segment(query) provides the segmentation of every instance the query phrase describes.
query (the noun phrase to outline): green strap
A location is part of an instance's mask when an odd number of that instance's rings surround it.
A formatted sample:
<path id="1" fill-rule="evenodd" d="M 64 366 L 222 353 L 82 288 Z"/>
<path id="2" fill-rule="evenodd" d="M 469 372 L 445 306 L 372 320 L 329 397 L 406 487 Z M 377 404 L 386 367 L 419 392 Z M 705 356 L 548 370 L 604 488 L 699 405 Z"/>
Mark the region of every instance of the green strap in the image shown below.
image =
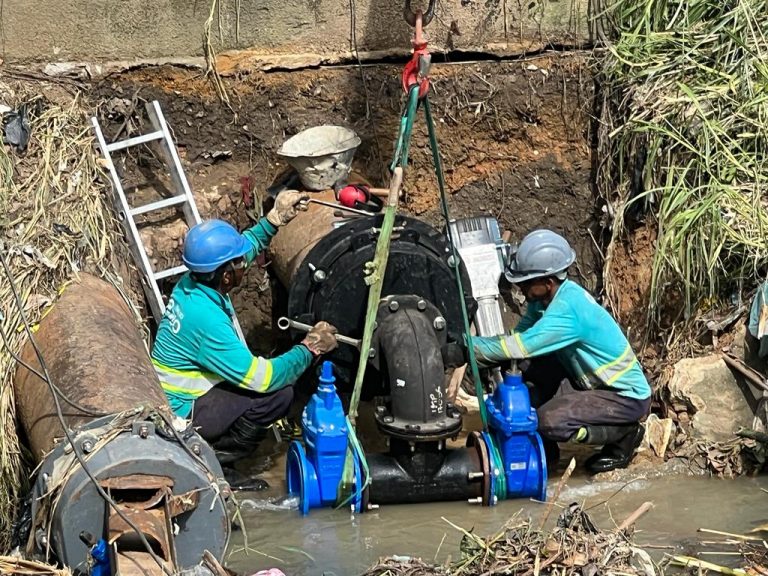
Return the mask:
<path id="1" fill-rule="evenodd" d="M 354 476 L 353 454 L 357 453 L 362 462 L 365 478 L 362 489 L 366 487 L 370 481 L 364 454 L 357 439 L 355 429 L 358 405 L 368 362 L 367 352 L 370 348 L 388 260 L 391 235 L 394 225 L 397 203 L 396 199 L 386 205 L 373 261 L 365 264 L 366 283 L 370 286 L 359 362 L 348 414 L 350 443 L 337 499 L 338 507 L 346 505 L 353 497 Z M 452 231 L 449 224 L 450 219 L 445 190 L 444 178 L 433 118 L 428 97 L 423 100 L 435 172 L 437 177 L 442 210 L 451 247 L 455 273 L 472 375 L 475 385 L 483 428 L 487 430 L 487 415 L 483 390 L 476 358 L 471 341 L 471 331 L 459 266 L 460 259 L 456 250 Z M 399 133 L 390 170 L 393 174 L 398 164 L 404 171 L 407 166 L 410 142 L 416 114 L 420 102 L 418 84 L 410 88 L 404 112 L 400 121 Z M 390 191 L 393 185 L 399 190 L 402 173 L 393 176 Z"/>
<path id="2" fill-rule="evenodd" d="M 367 352 L 370 348 L 377 314 L 380 303 L 384 277 L 388 261 L 391 236 L 395 221 L 397 202 L 397 196 L 394 201 L 390 200 L 385 207 L 383 219 L 377 242 L 373 261 L 366 263 L 365 270 L 366 275 L 365 280 L 366 284 L 370 286 L 368 297 L 363 336 L 360 348 L 360 354 L 357 373 L 349 410 L 350 417 L 353 423 L 356 419 L 359 400 L 369 358 Z M 390 196 L 392 196 L 392 185 L 399 189 L 402 175 L 394 174 L 390 186 Z"/>
<path id="3" fill-rule="evenodd" d="M 356 435 L 355 427 L 362 387 L 369 358 L 365 351 L 370 349 L 389 253 L 390 241 L 395 219 L 397 200 L 393 202 L 387 202 L 381 228 L 375 250 L 374 259 L 366 264 L 365 273 L 365 283 L 370 286 L 368 297 L 360 357 L 348 414 L 348 435 L 350 443 L 347 452 L 342 480 L 337 493 L 337 508 L 345 506 L 355 497 L 354 461 L 355 455 L 361 462 L 365 478 L 360 489 L 365 489 L 370 482 L 366 459 Z M 411 134 L 419 102 L 418 89 L 412 89 L 409 94 L 408 101 L 400 121 L 399 132 L 394 155 L 390 168 L 394 178 L 389 187 L 395 186 L 399 189 L 403 174 L 395 175 L 395 170 L 399 164 L 403 171 L 407 165 Z"/>
<path id="4" fill-rule="evenodd" d="M 445 189 L 444 176 L 435 127 L 428 95 L 423 100 L 424 108 L 434 167 L 438 183 L 442 213 L 445 221 L 446 229 L 450 243 L 454 262 L 459 263 L 459 259 L 450 225 L 450 217 Z M 464 332 L 466 336 L 470 368 L 475 387 L 483 427 L 487 430 L 487 412 L 484 400 L 484 393 L 476 357 L 472 344 L 469 317 L 464 296 L 463 282 L 457 265 L 455 269 L 455 274 L 462 314 Z M 416 114 L 420 100 L 418 96 L 419 90 L 418 85 L 414 85 L 410 90 L 406 107 L 400 123 L 400 132 L 390 170 L 393 170 L 398 163 L 405 169 L 407 165 L 410 140 Z"/>
<path id="5" fill-rule="evenodd" d="M 392 177 L 389 196 L 384 212 L 381 228 L 377 242 L 373 261 L 365 264 L 365 282 L 370 286 L 368 297 L 366 314 L 357 373 L 348 415 L 349 424 L 348 433 L 350 444 L 346 457 L 342 481 L 337 492 L 337 499 L 340 507 L 347 504 L 355 496 L 354 459 L 355 453 L 360 460 L 365 478 L 361 485 L 361 490 L 368 486 L 370 479 L 366 459 L 357 439 L 355 429 L 357 410 L 369 357 L 368 352 L 370 348 L 388 260 L 390 243 L 396 213 L 398 194 L 402 181 L 402 168 L 397 167 Z"/>
<path id="6" fill-rule="evenodd" d="M 419 102 L 418 93 L 418 86 L 413 86 L 410 91 L 405 109 L 400 122 L 400 128 L 394 156 L 390 166 L 390 172 L 393 172 L 398 163 L 404 170 L 407 166 L 411 135 Z"/>
<path id="7" fill-rule="evenodd" d="M 435 172 L 437 178 L 442 211 L 452 251 L 453 260 L 456 264 L 455 269 L 455 276 L 458 289 L 470 366 L 475 386 L 483 428 L 487 430 L 487 412 L 484 400 L 484 391 L 480 377 L 477 361 L 472 342 L 471 331 L 468 312 L 464 296 L 463 284 L 458 264 L 460 260 L 456 249 L 452 231 L 450 225 L 450 216 L 446 196 L 444 178 L 441 159 L 438 146 L 437 137 L 428 94 L 424 99 L 424 107 Z"/>

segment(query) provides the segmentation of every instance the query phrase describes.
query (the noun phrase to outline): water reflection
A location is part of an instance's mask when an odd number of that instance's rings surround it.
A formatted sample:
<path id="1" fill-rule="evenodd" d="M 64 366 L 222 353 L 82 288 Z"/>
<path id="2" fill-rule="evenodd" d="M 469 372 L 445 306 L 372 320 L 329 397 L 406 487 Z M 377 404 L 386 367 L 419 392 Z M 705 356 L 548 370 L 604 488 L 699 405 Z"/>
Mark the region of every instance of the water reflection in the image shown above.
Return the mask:
<path id="1" fill-rule="evenodd" d="M 243 550 L 243 533 L 235 532 L 228 566 L 239 572 L 250 573 L 269 567 L 278 567 L 291 576 L 305 574 L 359 574 L 381 557 L 389 555 L 416 556 L 428 561 L 444 562 L 457 558 L 461 533 L 449 523 L 486 536 L 497 531 L 515 513 L 537 517 L 543 508 L 542 504 L 529 501 L 508 501 L 489 509 L 460 502 L 403 506 L 388 506 L 364 515 L 326 509 L 314 510 L 305 518 L 298 513 L 295 499 L 281 499 L 277 493 L 266 499 L 257 494 L 241 495 L 249 545 L 254 550 L 247 554 Z M 768 515 L 767 496 L 761 488 L 768 487 L 766 478 L 727 480 L 680 477 L 635 480 L 628 483 L 592 482 L 584 478 L 572 478 L 562 492 L 559 503 L 582 502 L 601 529 L 612 529 L 646 500 L 654 501 L 655 508 L 638 522 L 637 543 L 655 546 L 671 546 L 679 548 L 685 543 L 696 539 L 698 527 L 743 533 L 765 521 Z M 651 553 L 657 558 L 674 549 L 654 548 Z M 550 483 L 550 494 L 554 492 L 555 480 Z"/>

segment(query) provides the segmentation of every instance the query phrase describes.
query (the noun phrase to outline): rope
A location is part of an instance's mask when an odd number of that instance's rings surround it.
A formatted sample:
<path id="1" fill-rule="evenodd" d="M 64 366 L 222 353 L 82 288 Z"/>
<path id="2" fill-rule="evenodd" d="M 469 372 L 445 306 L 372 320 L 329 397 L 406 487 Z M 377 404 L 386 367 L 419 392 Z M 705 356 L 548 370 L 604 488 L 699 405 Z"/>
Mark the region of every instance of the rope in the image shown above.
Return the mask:
<path id="1" fill-rule="evenodd" d="M 349 442 L 342 481 L 337 496 L 338 508 L 347 505 L 370 484 L 370 476 L 365 456 L 355 432 L 358 405 L 368 362 L 367 352 L 370 348 L 388 260 L 391 236 L 394 225 L 397 204 L 404 171 L 407 166 L 412 132 L 419 103 L 423 101 L 426 120 L 435 173 L 437 178 L 442 212 L 451 249 L 470 367 L 474 383 L 484 430 L 488 429 L 484 392 L 474 351 L 471 341 L 470 323 L 459 266 L 460 260 L 455 246 L 446 196 L 444 178 L 434 122 L 428 97 L 419 98 L 419 85 L 415 84 L 410 87 L 406 104 L 400 120 L 400 128 L 390 169 L 392 173 L 388 200 L 375 250 L 374 259 L 365 266 L 366 284 L 370 286 L 359 362 L 348 414 L 348 432 Z M 359 489 L 355 489 L 355 456 L 360 460 L 365 479 Z M 501 500 L 507 494 L 503 475 L 497 482 L 497 494 Z M 500 456 L 494 446 L 496 462 L 501 462 Z"/>
<path id="2" fill-rule="evenodd" d="M 370 348 L 389 255 L 390 242 L 395 220 L 399 191 L 402 184 L 403 167 L 398 167 L 394 169 L 390 183 L 389 195 L 377 241 L 373 260 L 365 265 L 365 283 L 370 286 L 368 297 L 363 336 L 360 348 L 360 355 L 352 397 L 350 402 L 348 435 L 350 444 L 345 461 L 344 472 L 337 499 L 340 507 L 346 504 L 369 485 L 370 477 L 364 453 L 356 436 L 355 428 L 358 406 L 369 357 L 368 352 Z M 362 468 L 365 473 L 365 479 L 358 491 L 352 490 L 355 484 L 354 471 L 354 460 L 355 454 L 360 459 Z M 401 138 L 405 127 L 414 125 L 412 121 L 401 124 Z M 343 498 L 344 493 L 351 493 L 351 497 Z M 407 154 L 407 145 L 404 152 Z"/>
<path id="3" fill-rule="evenodd" d="M 464 291 L 459 266 L 459 259 L 455 245 L 445 190 L 444 178 L 434 122 L 428 95 L 424 99 L 424 107 L 434 167 L 438 183 L 442 211 L 448 236 L 455 268 L 455 275 L 461 308 L 464 331 L 472 377 L 474 381 L 477 400 L 484 430 L 488 430 L 487 411 L 484 400 L 484 391 L 480 377 L 477 361 L 473 346 L 469 318 L 464 295 Z"/>

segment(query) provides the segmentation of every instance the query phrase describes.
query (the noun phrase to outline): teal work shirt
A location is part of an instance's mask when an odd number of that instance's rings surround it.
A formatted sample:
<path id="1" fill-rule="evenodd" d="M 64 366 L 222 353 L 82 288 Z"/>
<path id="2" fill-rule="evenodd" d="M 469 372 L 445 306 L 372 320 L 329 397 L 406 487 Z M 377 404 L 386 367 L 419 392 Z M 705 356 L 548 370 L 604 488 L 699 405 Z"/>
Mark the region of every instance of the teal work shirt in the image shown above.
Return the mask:
<path id="1" fill-rule="evenodd" d="M 261 393 L 271 392 L 294 383 L 312 362 L 312 354 L 304 345 L 297 345 L 283 355 L 270 359 L 253 355 L 244 342 L 240 340 L 233 323 L 234 312 L 230 299 L 211 288 L 199 283 L 187 272 L 175 287 L 159 325 L 151 356 L 156 371 L 174 413 L 185 418 L 190 417 L 195 400 L 219 383 L 224 382 Z M 252 246 L 245 257 L 248 265 L 265 249 L 277 231 L 265 218 L 243 233 Z"/>
<path id="2" fill-rule="evenodd" d="M 529 303 L 526 312 L 511 335 L 495 337 L 473 337 L 472 342 L 479 362 L 484 365 L 494 365 L 506 360 L 530 358 L 554 353 L 571 377 L 576 388 L 613 390 L 623 396 L 640 400 L 650 398 L 651 390 L 640 364 L 624 334 L 609 313 L 585 290 L 574 282 L 567 280 L 561 284 L 552 300 L 546 308 L 541 302 Z"/>

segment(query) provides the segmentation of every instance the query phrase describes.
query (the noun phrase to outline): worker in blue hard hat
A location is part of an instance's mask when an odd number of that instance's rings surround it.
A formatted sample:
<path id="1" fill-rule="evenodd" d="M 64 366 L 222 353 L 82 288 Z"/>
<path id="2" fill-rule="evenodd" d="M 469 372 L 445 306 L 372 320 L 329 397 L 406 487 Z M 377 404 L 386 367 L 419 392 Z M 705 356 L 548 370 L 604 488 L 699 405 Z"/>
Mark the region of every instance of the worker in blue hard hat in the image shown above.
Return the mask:
<path id="1" fill-rule="evenodd" d="M 610 314 L 583 288 L 567 277 L 567 270 L 575 261 L 575 252 L 563 237 L 549 230 L 536 230 L 525 237 L 507 263 L 506 278 L 520 288 L 527 302 L 527 310 L 511 334 L 498 337 L 473 337 L 472 342 L 479 362 L 484 365 L 496 365 L 505 360 L 532 360 L 524 371 L 524 379 L 531 384 L 531 400 L 538 413 L 540 433 L 545 441 L 550 459 L 559 457 L 557 442 L 573 442 L 601 445 L 602 449 L 587 460 L 586 467 L 592 474 L 627 466 L 643 437 L 643 428 L 639 422 L 650 410 L 651 390 L 640 364 L 624 334 Z"/>
<path id="2" fill-rule="evenodd" d="M 254 226 L 241 234 L 229 224 L 220 220 L 210 220 L 194 226 L 188 233 L 184 243 L 183 261 L 189 270 L 176 285 L 160 322 L 152 351 L 152 361 L 173 410 L 178 416 L 189 418 L 202 436 L 212 444 L 222 464 L 228 464 L 250 453 L 265 436 L 269 426 L 287 414 L 293 397 L 292 385 L 317 357 L 336 349 L 335 328 L 326 322 L 317 323 L 303 341 L 282 355 L 269 359 L 254 355 L 239 337 L 233 321 L 235 314 L 228 294 L 241 283 L 246 268 L 267 246 L 279 228 L 292 220 L 309 195 L 287 189 L 278 195 L 273 209 Z"/>

